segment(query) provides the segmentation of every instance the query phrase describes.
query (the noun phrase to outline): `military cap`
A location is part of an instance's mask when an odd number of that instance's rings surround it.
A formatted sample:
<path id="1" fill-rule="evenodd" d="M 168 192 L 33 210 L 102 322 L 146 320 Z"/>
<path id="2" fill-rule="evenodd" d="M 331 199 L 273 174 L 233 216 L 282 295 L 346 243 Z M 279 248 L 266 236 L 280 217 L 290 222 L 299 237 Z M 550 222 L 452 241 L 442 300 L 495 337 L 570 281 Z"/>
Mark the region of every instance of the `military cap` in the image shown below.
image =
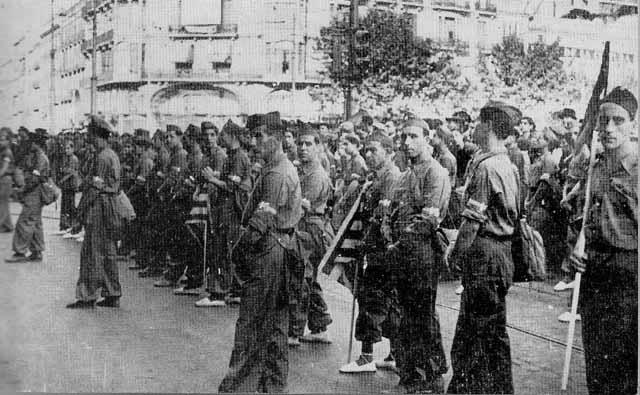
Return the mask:
<path id="1" fill-rule="evenodd" d="M 393 140 L 381 131 L 375 131 L 365 139 L 365 146 L 373 142 L 377 142 L 381 144 L 383 148 L 390 150 L 394 148 Z"/>
<path id="2" fill-rule="evenodd" d="M 273 111 L 275 112 L 271 112 L 264 115 L 264 126 L 265 126 L 270 130 L 284 130 L 284 125 L 280 117 L 280 113 L 277 111 Z"/>
<path id="3" fill-rule="evenodd" d="M 568 108 L 564 108 L 561 112 L 559 116 L 560 119 L 569 118 L 573 118 L 571 119 L 577 120 L 575 110 Z"/>
<path id="4" fill-rule="evenodd" d="M 136 137 L 150 138 L 150 133 L 148 130 L 140 128 L 136 129 L 135 128 L 134 135 Z"/>
<path id="5" fill-rule="evenodd" d="M 246 127 L 248 130 L 252 130 L 264 124 L 264 114 L 251 114 L 247 119 L 246 123 Z"/>
<path id="6" fill-rule="evenodd" d="M 201 130 L 203 131 L 207 129 L 212 129 L 216 130 L 216 132 L 218 131 L 217 127 L 212 123 L 208 121 L 204 121 L 206 122 L 202 122 L 200 126 Z"/>
<path id="7" fill-rule="evenodd" d="M 200 128 L 192 124 L 189 124 L 186 129 L 185 131 L 185 135 L 189 137 L 198 137 L 201 133 L 201 132 Z"/>
<path id="8" fill-rule="evenodd" d="M 612 103 L 620 106 L 626 110 L 629 114 L 631 120 L 635 119 L 636 113 L 638 109 L 638 103 L 636 97 L 628 90 L 617 86 L 601 101 L 601 105 L 607 103 Z"/>
<path id="9" fill-rule="evenodd" d="M 297 138 L 299 138 L 303 136 L 311 136 L 318 141 L 320 140 L 320 136 L 319 133 L 312 125 L 303 123 L 299 129 L 298 133 L 297 134 Z"/>
<path id="10" fill-rule="evenodd" d="M 88 133 L 92 134 L 105 139 L 108 139 L 113 132 L 111 127 L 105 120 L 94 115 L 90 116 L 89 123 L 87 127 Z"/>
<path id="11" fill-rule="evenodd" d="M 139 146 L 146 147 L 153 145 L 153 143 L 151 139 L 147 136 L 141 135 L 136 135 L 133 140 L 134 144 Z"/>
<path id="12" fill-rule="evenodd" d="M 358 146 L 361 144 L 361 141 L 359 137 L 354 133 L 346 133 L 342 135 L 341 138 L 349 142 Z"/>
<path id="13" fill-rule="evenodd" d="M 447 121 L 455 121 L 464 123 L 468 124 L 471 122 L 471 118 L 469 114 L 465 111 L 455 111 L 451 117 L 446 118 Z"/>
<path id="14" fill-rule="evenodd" d="M 166 127 L 166 132 L 168 133 L 172 131 L 176 133 L 176 135 L 180 135 L 179 136 L 183 134 L 181 128 L 176 125 L 172 124 L 167 124 Z"/>
<path id="15" fill-rule="evenodd" d="M 18 128 L 18 132 L 23 132 L 28 134 L 31 133 L 30 130 L 23 126 L 21 126 Z"/>
<path id="16" fill-rule="evenodd" d="M 8 127 L 3 127 L 1 128 L 0 129 L 0 135 L 5 134 L 3 135 L 8 136 L 12 134 L 12 130 Z"/>
<path id="17" fill-rule="evenodd" d="M 420 128 L 424 131 L 430 131 L 429 125 L 424 121 L 421 119 L 417 118 L 413 118 L 405 122 L 404 127 L 405 128 L 412 127 L 416 127 Z"/>
<path id="18" fill-rule="evenodd" d="M 35 143 L 43 147 L 45 146 L 46 142 L 49 138 L 50 136 L 48 135 L 46 130 L 42 128 L 36 128 L 34 132 L 29 134 L 29 140 L 33 143 Z"/>
<path id="19" fill-rule="evenodd" d="M 480 117 L 482 121 L 486 121 L 491 120 L 496 125 L 501 125 L 507 130 L 501 130 L 501 132 L 506 132 L 509 134 L 516 134 L 515 127 L 519 124 L 522 117 L 521 111 L 517 108 L 511 105 L 509 105 L 503 102 L 495 101 L 490 101 L 480 110 Z"/>

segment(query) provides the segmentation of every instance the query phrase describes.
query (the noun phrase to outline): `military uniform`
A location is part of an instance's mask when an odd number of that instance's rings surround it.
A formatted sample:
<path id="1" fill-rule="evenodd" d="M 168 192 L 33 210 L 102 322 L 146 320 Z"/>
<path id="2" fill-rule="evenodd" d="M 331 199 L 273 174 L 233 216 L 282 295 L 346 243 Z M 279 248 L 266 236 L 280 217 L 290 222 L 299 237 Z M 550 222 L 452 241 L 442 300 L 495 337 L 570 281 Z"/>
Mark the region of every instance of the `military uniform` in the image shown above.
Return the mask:
<path id="1" fill-rule="evenodd" d="M 98 155 L 95 170 L 90 176 L 101 178 L 104 182 L 104 187 L 100 189 L 89 187 L 85 194 L 82 218 L 84 219 L 85 237 L 80 254 L 80 272 L 76 287 L 76 300 L 84 302 L 92 302 L 99 298 L 98 290 L 102 289 L 101 295 L 107 298 L 119 298 L 121 294 L 121 287 L 118 276 L 118 270 L 116 258 L 116 242 L 119 231 L 115 209 L 116 205 L 115 200 L 120 188 L 120 164 L 119 159 L 113 149 L 106 147 Z"/>
<path id="2" fill-rule="evenodd" d="M 289 265 L 296 266 L 300 258 L 295 254 L 299 249 L 294 230 L 302 216 L 300 184 L 296 170 L 284 153 L 279 153 L 271 162 L 267 163 L 252 192 L 242 218 L 242 223 L 248 227 L 234 251 L 234 260 L 237 260 L 238 273 L 243 281 L 243 290 L 239 316 L 236 326 L 234 344 L 228 371 L 219 388 L 219 392 L 282 392 L 286 390 L 288 371 L 288 348 L 287 344 L 289 284 L 290 276 Z M 266 203 L 271 209 L 265 209 Z"/>
<path id="3" fill-rule="evenodd" d="M 381 214 L 378 209 L 379 202 L 386 199 L 391 200 L 394 185 L 401 178 L 401 174 L 395 163 L 389 162 L 380 169 L 376 171 L 373 183 L 366 192 L 364 199 L 364 206 L 365 216 L 369 217 L 364 243 L 366 249 L 367 265 L 358 288 L 357 294 L 359 310 L 355 330 L 355 339 L 363 343 L 373 344 L 381 341 L 383 336 L 390 339 L 392 352 L 394 351 L 400 319 L 400 309 L 396 291 L 384 261 L 387 240 L 381 235 L 379 223 Z"/>
<path id="4" fill-rule="evenodd" d="M 636 144 L 623 144 L 616 160 L 604 153 L 594 165 L 591 189 L 591 204 L 585 228 L 587 262 L 580 291 L 579 306 L 581 310 L 583 340 L 585 351 L 587 383 L 590 394 L 634 394 L 637 389 L 638 334 L 637 330 L 638 304 L 637 282 L 638 276 L 638 156 Z"/>
<path id="5" fill-rule="evenodd" d="M 21 198 L 22 209 L 16 224 L 12 245 L 13 251 L 17 254 L 25 255 L 29 251 L 38 256 L 45 248 L 44 236 L 42 226 L 42 212 L 43 204 L 41 198 L 41 184 L 46 181 L 50 173 L 49 162 L 47 156 L 40 148 L 35 152 L 31 152 L 24 161 L 24 173 L 25 183 Z M 38 171 L 39 175 L 33 174 Z"/>
<path id="6" fill-rule="evenodd" d="M 9 204 L 12 191 L 13 178 L 15 165 L 12 153 L 8 146 L 0 151 L 0 232 L 11 232 L 14 228 L 11 216 Z"/>
<path id="7" fill-rule="evenodd" d="M 466 220 L 480 223 L 480 228 L 474 241 L 461 259 L 464 263 L 462 270 L 462 283 L 464 290 L 451 353 L 453 376 L 448 389 L 449 393 L 513 393 L 509 338 L 506 329 L 506 295 L 512 283 L 514 268 L 511 251 L 511 240 L 520 215 L 519 204 L 519 179 L 517 170 L 508 157 L 506 148 L 495 152 L 479 153 L 469 165 L 470 180 L 465 195 L 465 209 L 462 215 Z"/>
<path id="8" fill-rule="evenodd" d="M 75 194 L 77 190 L 79 177 L 79 159 L 73 154 L 69 155 L 65 155 L 62 161 L 62 168 L 61 170 L 63 182 L 59 183 L 61 190 L 60 230 L 65 230 L 71 228 L 74 224 L 76 217 Z"/>
<path id="9" fill-rule="evenodd" d="M 328 175 L 318 161 L 307 164 L 303 164 L 299 169 L 299 175 L 302 193 L 302 197 L 310 202 L 310 209 L 305 214 L 298 226 L 299 230 L 308 233 L 311 238 L 311 250 L 308 260 L 309 264 L 301 268 L 295 281 L 294 292 L 298 294 L 293 301 L 289 335 L 293 337 L 301 337 L 304 333 L 304 328 L 307 323 L 311 333 L 318 333 L 326 331 L 328 325 L 332 323 L 332 318 L 328 312 L 328 308 L 323 298 L 321 285 L 317 282 L 318 266 L 325 253 L 327 245 L 327 226 L 330 226 L 325 219 L 325 212 L 328 200 L 332 193 L 331 183 Z"/>
<path id="10" fill-rule="evenodd" d="M 439 274 L 444 266 L 444 253 L 446 249 L 438 230 L 439 225 L 447 211 L 451 190 L 448 173 L 435 159 L 429 157 L 417 161 L 405 172 L 394 188 L 392 194 L 392 204 L 393 210 L 390 220 L 395 248 L 390 249 L 386 257 L 387 263 L 396 282 L 402 317 L 398 335 L 396 359 L 400 377 L 400 384 L 408 388 L 424 388 L 438 382 L 447 370 L 447 364 L 441 337 L 439 320 L 435 307 Z M 428 218 L 416 219 L 415 215 L 423 215 L 428 212 Z"/>

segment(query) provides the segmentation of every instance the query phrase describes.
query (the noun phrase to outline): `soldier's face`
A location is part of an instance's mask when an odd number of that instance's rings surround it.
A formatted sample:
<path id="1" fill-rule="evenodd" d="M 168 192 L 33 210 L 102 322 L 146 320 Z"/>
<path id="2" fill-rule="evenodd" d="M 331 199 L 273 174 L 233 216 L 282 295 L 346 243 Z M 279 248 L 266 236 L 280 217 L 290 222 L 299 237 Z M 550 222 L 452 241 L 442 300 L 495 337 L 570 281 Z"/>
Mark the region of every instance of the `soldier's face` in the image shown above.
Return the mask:
<path id="1" fill-rule="evenodd" d="M 168 143 L 171 147 L 175 147 L 179 145 L 180 139 L 180 138 L 174 131 L 170 131 L 168 137 Z"/>
<path id="2" fill-rule="evenodd" d="M 532 130 L 532 126 L 529 122 L 529 121 L 525 119 L 520 122 L 520 128 L 519 128 L 522 133 L 528 133 Z"/>
<path id="3" fill-rule="evenodd" d="M 365 149 L 365 159 L 368 167 L 374 169 L 378 169 L 382 167 L 387 157 L 387 153 L 379 141 L 373 141 L 368 143 Z"/>
<path id="4" fill-rule="evenodd" d="M 262 131 L 255 134 L 256 147 L 262 158 L 268 161 L 273 157 L 278 149 L 278 145 L 282 144 L 276 137 L 268 135 L 268 134 Z"/>
<path id="5" fill-rule="evenodd" d="M 305 162 L 310 162 L 316 159 L 318 154 L 318 147 L 313 136 L 303 135 L 298 140 L 298 153 L 301 161 L 307 163 Z"/>
<path id="6" fill-rule="evenodd" d="M 405 142 L 407 153 L 410 157 L 414 158 L 420 155 L 424 152 L 428 152 L 428 140 L 421 128 L 415 126 L 411 126 L 404 129 L 403 133 L 406 137 Z"/>
<path id="7" fill-rule="evenodd" d="M 214 129 L 205 129 L 205 132 L 208 140 L 211 147 L 213 147 L 217 146 L 218 139 L 218 135 L 216 133 Z"/>
<path id="8" fill-rule="evenodd" d="M 295 140 L 293 136 L 292 132 L 285 132 L 284 135 L 285 143 L 285 147 L 289 148 L 290 147 L 295 147 Z"/>
<path id="9" fill-rule="evenodd" d="M 634 128 L 633 123 L 630 119 L 629 113 L 622 107 L 616 104 L 610 103 L 604 103 L 600 108 L 598 123 L 599 139 L 605 150 L 613 150 L 630 141 L 630 134 Z"/>

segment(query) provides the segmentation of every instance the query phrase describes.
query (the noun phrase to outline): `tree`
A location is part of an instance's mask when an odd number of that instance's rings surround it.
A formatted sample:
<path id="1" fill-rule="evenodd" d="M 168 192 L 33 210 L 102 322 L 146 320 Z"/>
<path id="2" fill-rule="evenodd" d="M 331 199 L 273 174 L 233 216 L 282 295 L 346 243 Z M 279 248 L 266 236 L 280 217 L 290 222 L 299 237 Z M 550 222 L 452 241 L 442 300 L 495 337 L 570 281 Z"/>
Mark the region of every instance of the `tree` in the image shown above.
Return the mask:
<path id="1" fill-rule="evenodd" d="M 549 45 L 544 43 L 541 39 L 529 46 L 525 53 L 525 44 L 515 35 L 504 36 L 502 43 L 494 46 L 492 50 L 493 61 L 496 66 L 499 77 L 508 87 L 525 84 L 543 89 L 557 87 L 566 81 L 566 75 L 563 70 L 562 51 L 557 41 Z"/>

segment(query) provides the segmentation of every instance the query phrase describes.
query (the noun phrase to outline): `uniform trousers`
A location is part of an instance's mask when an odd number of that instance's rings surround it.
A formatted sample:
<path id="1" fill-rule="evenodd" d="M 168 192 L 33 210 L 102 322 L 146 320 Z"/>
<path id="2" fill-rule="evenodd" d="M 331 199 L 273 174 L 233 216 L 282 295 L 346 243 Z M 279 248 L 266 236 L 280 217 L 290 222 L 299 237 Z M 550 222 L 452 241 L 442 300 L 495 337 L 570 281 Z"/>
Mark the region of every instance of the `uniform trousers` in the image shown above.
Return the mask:
<path id="1" fill-rule="evenodd" d="M 638 255 L 637 251 L 625 251 L 619 250 L 605 255 L 587 252 L 588 258 L 595 256 L 602 259 L 587 262 L 587 270 L 584 275 L 580 290 L 579 306 L 581 310 L 583 343 L 585 351 L 587 385 L 590 394 L 635 394 L 637 389 L 638 365 L 638 308 L 637 275 Z"/>
<path id="2" fill-rule="evenodd" d="M 288 350 L 287 341 L 288 319 L 288 283 L 290 276 L 288 267 L 293 264 L 291 256 L 278 239 L 286 236 L 270 233 L 257 240 L 254 236 L 244 235 L 250 242 L 240 242 L 239 248 L 244 252 L 239 253 L 238 264 L 239 274 L 243 282 L 239 317 L 236 323 L 234 343 L 228 371 L 219 387 L 218 392 L 240 392 L 247 393 L 254 392 L 277 393 L 286 391 L 288 372 Z M 247 233 L 256 233 L 250 229 Z"/>
<path id="3" fill-rule="evenodd" d="M 65 230 L 70 228 L 73 226 L 76 219 L 75 192 L 75 190 L 71 189 L 63 189 L 61 192 L 61 201 L 60 222 L 59 226 L 60 230 Z"/>
<path id="4" fill-rule="evenodd" d="M 10 198 L 12 190 L 12 181 L 11 177 L 5 176 L 0 177 L 0 232 L 9 232 L 13 231 L 14 227 L 11 216 L 10 209 Z"/>
<path id="5" fill-rule="evenodd" d="M 497 394 L 514 393 L 511 365 L 510 343 L 506 328 L 506 296 L 513 279 L 513 264 L 511 254 L 511 242 L 507 237 L 503 240 L 478 235 L 464 257 L 465 261 L 463 265 L 462 282 L 464 289 L 451 352 L 453 375 L 447 393 L 486 393 Z"/>
<path id="6" fill-rule="evenodd" d="M 98 297 L 98 290 L 101 289 L 101 295 L 105 297 L 120 297 L 121 293 L 116 256 L 117 252 L 115 234 L 107 229 L 109 220 L 105 214 L 108 206 L 113 203 L 108 200 L 115 199 L 115 197 L 103 194 L 96 197 L 89 205 L 85 223 L 85 235 L 80 254 L 80 273 L 76 288 L 76 299 L 84 301 L 95 301 Z"/>
<path id="7" fill-rule="evenodd" d="M 12 247 L 15 253 L 26 254 L 29 250 L 33 253 L 39 253 L 45 249 L 44 236 L 42 226 L 42 209 L 41 192 L 40 187 L 36 187 L 35 189 L 25 194 L 22 206 L 22 210 L 17 221 L 13 238 Z"/>

